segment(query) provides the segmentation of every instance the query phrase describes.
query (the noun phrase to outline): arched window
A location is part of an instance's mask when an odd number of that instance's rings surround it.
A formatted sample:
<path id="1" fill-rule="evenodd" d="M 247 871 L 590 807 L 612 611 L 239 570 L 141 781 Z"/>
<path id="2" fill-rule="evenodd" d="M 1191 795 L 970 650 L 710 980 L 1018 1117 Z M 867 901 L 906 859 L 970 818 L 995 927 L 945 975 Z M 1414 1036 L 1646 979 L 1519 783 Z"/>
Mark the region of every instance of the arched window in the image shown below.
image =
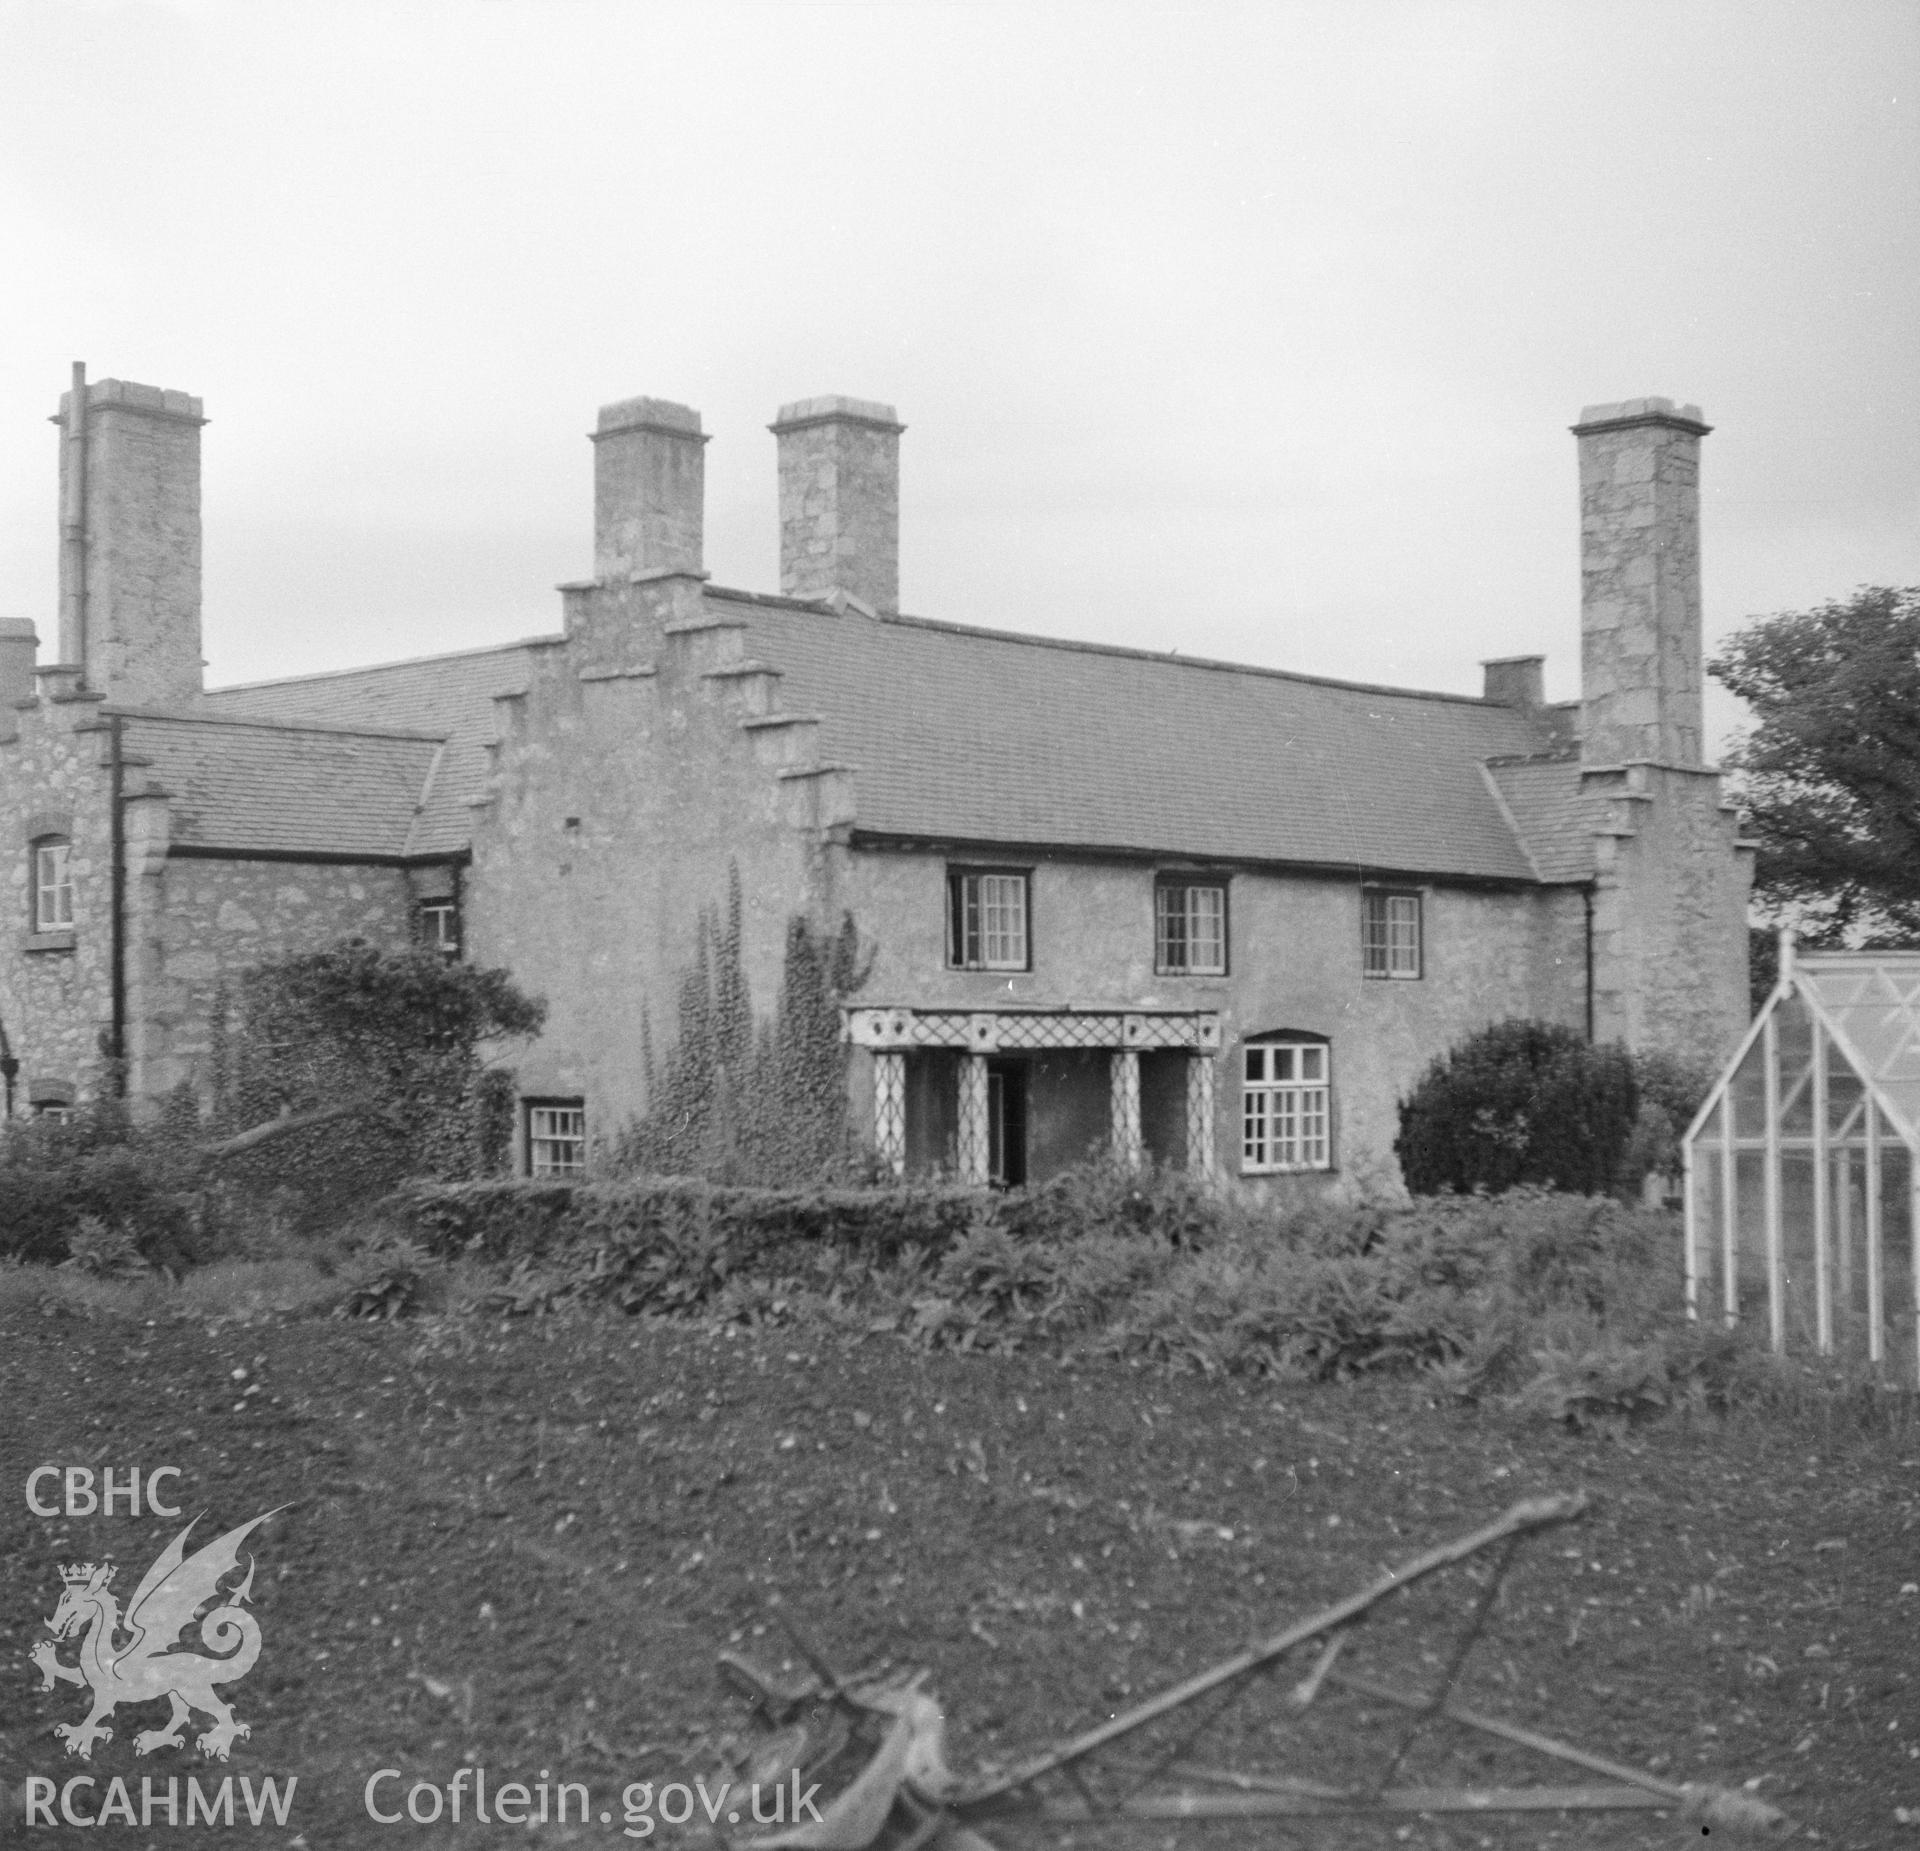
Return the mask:
<path id="1" fill-rule="evenodd" d="M 1280 1031 L 1247 1040 L 1242 1051 L 1242 1171 L 1248 1175 L 1330 1169 L 1331 1165 L 1330 1046 L 1326 1037 L 1298 1031 Z"/>
<path id="2" fill-rule="evenodd" d="M 65 836 L 43 834 L 29 844 L 30 866 L 30 908 L 31 930 L 37 933 L 71 931 L 73 924 L 73 890 L 70 859 L 71 844 Z"/>

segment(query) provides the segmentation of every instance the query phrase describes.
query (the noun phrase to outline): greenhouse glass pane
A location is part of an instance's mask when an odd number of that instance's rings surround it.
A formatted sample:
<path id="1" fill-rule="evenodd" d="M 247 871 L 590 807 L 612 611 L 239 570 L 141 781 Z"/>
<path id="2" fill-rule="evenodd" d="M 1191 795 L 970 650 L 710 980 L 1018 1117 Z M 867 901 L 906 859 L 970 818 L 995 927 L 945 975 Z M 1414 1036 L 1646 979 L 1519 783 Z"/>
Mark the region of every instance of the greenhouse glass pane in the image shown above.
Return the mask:
<path id="1" fill-rule="evenodd" d="M 1886 1356 L 1892 1378 L 1912 1383 L 1916 1381 L 1915 1323 L 1909 1188 L 1911 1157 L 1903 1145 L 1883 1152 L 1883 1303 L 1885 1308 Z"/>
<path id="2" fill-rule="evenodd" d="M 1810 1138 L 1812 1130 L 1812 1085 L 1813 1039 L 1811 1018 L 1803 1001 L 1797 995 L 1786 999 L 1776 1011 L 1775 1020 L 1779 1067 L 1780 1131 L 1787 1136 Z"/>
<path id="3" fill-rule="evenodd" d="M 1781 1155 L 1781 1236 L 1786 1335 L 1789 1350 L 1811 1354 L 1817 1347 L 1817 1282 L 1813 1192 L 1813 1164 L 1809 1152 L 1788 1150 Z"/>
<path id="4" fill-rule="evenodd" d="M 1758 1151 L 1739 1151 L 1736 1156 L 1735 1176 L 1737 1309 L 1742 1321 L 1755 1320 L 1764 1327 L 1768 1317 L 1768 1279 L 1765 1227 L 1764 1155 Z"/>
<path id="5" fill-rule="evenodd" d="M 1724 1314 L 1724 1287 L 1722 1267 L 1722 1167 L 1718 1152 L 1697 1153 L 1691 1176 L 1694 1238 L 1693 1266 L 1696 1282 L 1695 1312 L 1702 1322 L 1718 1322 Z"/>

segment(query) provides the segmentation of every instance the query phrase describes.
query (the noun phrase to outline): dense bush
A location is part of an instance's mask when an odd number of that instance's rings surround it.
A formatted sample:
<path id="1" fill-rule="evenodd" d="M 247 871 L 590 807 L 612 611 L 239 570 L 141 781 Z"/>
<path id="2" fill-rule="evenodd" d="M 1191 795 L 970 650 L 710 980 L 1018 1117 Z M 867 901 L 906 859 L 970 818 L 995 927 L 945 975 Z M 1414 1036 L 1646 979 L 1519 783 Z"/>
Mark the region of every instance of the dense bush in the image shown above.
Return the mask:
<path id="1" fill-rule="evenodd" d="M 387 952 L 358 939 L 264 964 L 242 974 L 215 1011 L 213 1136 L 206 1148 L 225 1188 L 264 1203 L 302 1227 L 329 1224 L 413 1174 L 458 1179 L 500 1167 L 511 1138 L 511 1086 L 505 1075 L 482 1066 L 480 1044 L 534 1033 L 544 1008 L 517 991 L 504 971 L 449 962 L 429 950 Z"/>
<path id="2" fill-rule="evenodd" d="M 1628 1147 L 1638 1118 L 1639 1086 L 1631 1056 L 1619 1045 L 1595 1045 L 1558 1023 L 1513 1019 L 1476 1033 L 1434 1062 L 1401 1105 L 1395 1149 L 1407 1187 L 1417 1195 L 1480 1189 L 1500 1191 L 1527 1183 L 1579 1194 L 1608 1194 L 1627 1182 Z"/>
<path id="3" fill-rule="evenodd" d="M 158 1125 L 137 1129 L 121 1102 L 106 1099 L 80 1107 L 70 1118 L 15 1121 L 0 1127 L 0 1256 L 55 1265 L 84 1255 L 117 1255 L 111 1263 L 96 1257 L 91 1271 L 124 1270 L 128 1264 L 181 1269 L 209 1256 L 215 1239 L 193 1143 L 197 1122 L 190 1100 L 175 1100 Z"/>
<path id="4" fill-rule="evenodd" d="M 929 1186 L 849 1191 L 758 1191 L 672 1178 L 630 1183 L 414 1185 L 390 1206 L 401 1238 L 434 1257 L 483 1259 L 497 1282 L 482 1298 L 496 1312 L 539 1312 L 576 1302 L 745 1322 L 811 1321 L 895 1333 L 928 1347 L 1064 1350 L 1295 1379 L 1425 1371 L 1441 1392 L 1464 1397 L 1515 1390 L 1544 1377 L 1534 1405 L 1577 1424 L 1600 1425 L 1699 1396 L 1717 1364 L 1684 1324 L 1678 1230 L 1672 1217 L 1605 1199 L 1523 1189 L 1502 1195 L 1423 1198 L 1397 1211 L 1370 1204 L 1287 1209 L 1198 1194 L 1187 1177 L 1097 1167 L 1003 1196 Z"/>

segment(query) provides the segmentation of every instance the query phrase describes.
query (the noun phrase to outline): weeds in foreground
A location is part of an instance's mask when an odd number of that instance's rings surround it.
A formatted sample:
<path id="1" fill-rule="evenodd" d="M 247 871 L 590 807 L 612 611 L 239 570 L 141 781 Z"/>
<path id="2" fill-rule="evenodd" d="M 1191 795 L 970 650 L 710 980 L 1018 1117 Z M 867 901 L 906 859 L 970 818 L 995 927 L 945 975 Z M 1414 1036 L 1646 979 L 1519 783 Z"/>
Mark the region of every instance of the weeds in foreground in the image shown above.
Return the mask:
<path id="1" fill-rule="evenodd" d="M 644 1190 L 581 1192 L 579 1202 L 501 1191 L 502 1226 L 487 1225 L 491 1193 L 417 1207 L 405 1199 L 328 1245 L 261 1228 L 245 1253 L 174 1277 L 133 1265 L 101 1228 L 81 1228 L 62 1267 L 0 1266 L 0 1304 L 26 1297 L 51 1314 L 243 1319 L 318 1315 L 389 1320 L 421 1316 L 436 1345 L 477 1320 L 609 1311 L 727 1325 L 890 1335 L 919 1347 L 991 1353 L 1031 1352 L 1281 1380 L 1406 1379 L 1449 1401 L 1499 1400 L 1577 1431 L 1616 1437 L 1648 1420 L 1741 1410 L 1825 1420 L 1831 1433 L 1920 1431 L 1920 1398 L 1862 1370 L 1775 1359 L 1759 1335 L 1684 1320 L 1677 1217 L 1610 1200 L 1523 1190 L 1499 1196 L 1267 1209 L 1205 1201 L 1156 1179 L 1096 1173 L 1021 1196 L 955 1203 L 949 1195 L 873 1191 L 847 1203 L 652 1180 Z"/>

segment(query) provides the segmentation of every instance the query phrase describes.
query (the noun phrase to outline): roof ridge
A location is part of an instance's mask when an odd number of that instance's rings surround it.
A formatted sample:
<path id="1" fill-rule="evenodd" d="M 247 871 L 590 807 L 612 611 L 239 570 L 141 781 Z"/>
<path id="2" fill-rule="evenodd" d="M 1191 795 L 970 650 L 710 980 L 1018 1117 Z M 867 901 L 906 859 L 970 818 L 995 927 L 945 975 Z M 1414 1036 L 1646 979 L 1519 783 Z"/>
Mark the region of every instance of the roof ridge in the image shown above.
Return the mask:
<path id="1" fill-rule="evenodd" d="M 443 745 L 449 734 L 422 730 L 347 725 L 303 720 L 283 720 L 257 716 L 219 714 L 113 706 L 103 711 L 146 723 L 235 728 L 282 733 L 302 733 L 412 741 Z"/>
<path id="2" fill-rule="evenodd" d="M 564 633 L 543 633 L 506 642 L 389 661 L 280 677 L 204 690 L 203 698 L 305 685 L 315 682 L 474 658 L 491 654 L 501 654 L 537 646 L 547 646 L 565 640 Z"/>
<path id="3" fill-rule="evenodd" d="M 1256 664 L 1072 638 L 1059 638 L 902 614 L 886 614 L 872 621 L 880 626 L 919 629 L 1035 647 L 1124 658 L 1220 673 L 1244 674 L 1359 693 L 1457 704 L 1485 710 L 1518 712 L 1508 704 L 1480 696 L 1361 682 Z M 755 594 L 731 594 L 708 587 L 707 596 L 743 595 L 746 602 L 826 613 L 819 601 L 768 598 Z"/>

